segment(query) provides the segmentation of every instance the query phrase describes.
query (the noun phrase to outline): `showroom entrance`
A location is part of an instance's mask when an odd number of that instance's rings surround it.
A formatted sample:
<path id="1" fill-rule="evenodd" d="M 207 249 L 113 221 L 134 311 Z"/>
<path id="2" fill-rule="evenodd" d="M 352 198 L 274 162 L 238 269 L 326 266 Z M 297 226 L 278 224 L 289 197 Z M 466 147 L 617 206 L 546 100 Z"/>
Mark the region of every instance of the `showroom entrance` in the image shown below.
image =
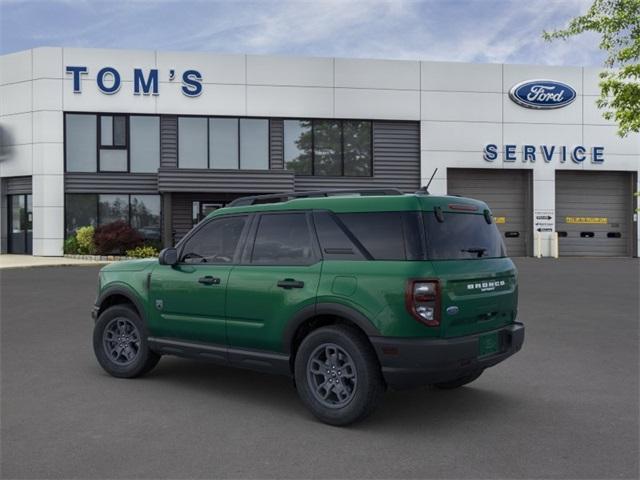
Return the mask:
<path id="1" fill-rule="evenodd" d="M 633 224 L 633 185 L 635 180 L 631 172 L 598 172 L 556 171 L 556 229 L 559 239 L 559 256 L 633 256 L 635 240 Z"/>
<path id="2" fill-rule="evenodd" d="M 32 254 L 32 194 L 7 195 L 8 211 L 8 253 L 17 254 Z"/>
<path id="3" fill-rule="evenodd" d="M 532 255 L 533 250 L 532 241 L 532 170 L 486 169 L 468 169 L 448 168 L 447 173 L 447 191 L 449 195 L 458 195 L 482 200 L 489 205 L 498 228 L 503 236 L 508 255 L 513 257 Z"/>

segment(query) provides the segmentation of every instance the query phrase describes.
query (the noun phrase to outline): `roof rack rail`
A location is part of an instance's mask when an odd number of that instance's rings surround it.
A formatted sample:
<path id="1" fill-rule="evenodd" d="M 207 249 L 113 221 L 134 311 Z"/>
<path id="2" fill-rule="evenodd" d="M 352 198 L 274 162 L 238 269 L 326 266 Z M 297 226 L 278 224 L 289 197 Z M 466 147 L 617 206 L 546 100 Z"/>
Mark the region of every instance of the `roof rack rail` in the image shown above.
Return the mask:
<path id="1" fill-rule="evenodd" d="M 362 196 L 372 196 L 401 195 L 405 194 L 401 190 L 394 188 L 380 188 L 376 189 L 344 189 L 324 190 L 300 192 L 289 192 L 241 197 L 234 200 L 227 205 L 227 207 L 249 206 L 252 205 L 284 202 L 292 199 L 301 198 L 311 198 L 337 196 L 352 194 L 358 194 Z"/>

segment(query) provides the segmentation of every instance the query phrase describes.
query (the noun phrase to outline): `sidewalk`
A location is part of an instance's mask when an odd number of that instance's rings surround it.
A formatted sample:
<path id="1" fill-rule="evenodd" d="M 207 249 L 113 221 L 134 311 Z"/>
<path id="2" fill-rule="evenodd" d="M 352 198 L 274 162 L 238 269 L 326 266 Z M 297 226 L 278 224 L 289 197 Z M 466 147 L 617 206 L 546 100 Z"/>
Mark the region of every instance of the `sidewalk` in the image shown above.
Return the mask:
<path id="1" fill-rule="evenodd" d="M 0 257 L 0 269 L 37 267 L 46 266 L 59 266 L 82 265 L 99 265 L 108 263 L 110 262 L 101 262 L 90 260 L 85 260 L 62 257 L 42 257 L 27 255 L 1 254 Z"/>

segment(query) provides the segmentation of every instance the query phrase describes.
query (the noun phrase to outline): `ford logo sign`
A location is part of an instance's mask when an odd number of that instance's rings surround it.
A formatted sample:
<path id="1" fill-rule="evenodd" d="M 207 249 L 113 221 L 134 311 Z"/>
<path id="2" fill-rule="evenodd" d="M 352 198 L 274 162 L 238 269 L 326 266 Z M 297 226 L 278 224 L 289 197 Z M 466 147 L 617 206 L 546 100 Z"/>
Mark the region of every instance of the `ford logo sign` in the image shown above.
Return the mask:
<path id="1" fill-rule="evenodd" d="M 516 103 L 526 108 L 541 109 L 554 109 L 563 107 L 568 105 L 574 101 L 576 97 L 576 91 L 568 85 L 560 82 L 540 79 L 541 80 L 530 80 L 514 85 L 509 93 L 510 98 Z"/>

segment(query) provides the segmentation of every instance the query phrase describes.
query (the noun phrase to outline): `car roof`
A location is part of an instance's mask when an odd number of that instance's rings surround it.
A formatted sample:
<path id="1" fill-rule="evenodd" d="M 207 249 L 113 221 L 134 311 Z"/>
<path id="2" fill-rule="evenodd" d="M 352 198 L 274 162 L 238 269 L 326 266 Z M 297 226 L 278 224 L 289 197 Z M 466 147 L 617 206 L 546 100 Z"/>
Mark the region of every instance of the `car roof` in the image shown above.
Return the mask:
<path id="1" fill-rule="evenodd" d="M 489 208 L 484 202 L 470 198 L 454 196 L 436 196 L 421 194 L 384 195 L 365 195 L 367 196 L 345 194 L 325 197 L 292 198 L 287 200 L 270 203 L 224 207 L 213 212 L 208 216 L 214 216 L 241 213 L 319 210 L 326 210 L 338 213 L 391 212 L 403 211 L 432 211 L 437 207 L 445 211 L 483 214 Z"/>

